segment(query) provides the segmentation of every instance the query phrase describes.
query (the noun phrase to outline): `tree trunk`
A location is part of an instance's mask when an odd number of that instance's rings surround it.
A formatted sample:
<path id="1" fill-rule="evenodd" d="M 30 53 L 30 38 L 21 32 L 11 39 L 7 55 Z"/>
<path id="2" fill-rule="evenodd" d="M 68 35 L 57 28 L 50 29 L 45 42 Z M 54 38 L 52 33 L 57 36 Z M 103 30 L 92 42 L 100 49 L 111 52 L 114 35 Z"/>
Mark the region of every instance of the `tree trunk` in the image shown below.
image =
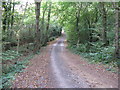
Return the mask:
<path id="1" fill-rule="evenodd" d="M 34 53 L 36 53 L 40 48 L 40 31 L 39 24 L 40 10 L 41 2 L 35 2 L 36 10 L 35 8 L 36 18 L 36 26 L 35 39 L 35 44 Z"/>
<path id="2" fill-rule="evenodd" d="M 43 11 L 42 22 L 42 27 L 44 24 L 45 13 L 47 9 L 47 3 L 46 1 L 46 6 Z"/>
<path id="3" fill-rule="evenodd" d="M 80 10 L 81 8 L 79 4 L 76 5 L 78 5 L 77 8 L 78 8 L 76 14 L 76 31 L 79 31 L 79 27 L 80 15 Z"/>
<path id="4" fill-rule="evenodd" d="M 120 45 L 119 41 L 120 35 L 120 3 L 116 3 L 115 6 L 116 4 L 115 8 L 116 6 L 115 10 L 116 8 L 115 12 L 116 10 L 115 14 L 116 13 L 115 17 L 116 21 L 116 25 L 115 36 L 115 58 L 120 58 L 120 46 L 118 45 Z"/>
<path id="5" fill-rule="evenodd" d="M 7 18 L 7 14 L 6 16 L 7 10 L 6 2 L 2 2 L 2 6 L 4 9 L 3 20 L 2 25 L 3 23 L 3 32 L 7 31 L 6 30 Z"/>
<path id="6" fill-rule="evenodd" d="M 41 35 L 42 41 L 41 39 L 41 44 L 43 45 L 47 44 L 45 42 L 46 37 L 45 39 L 45 32 L 42 30 L 45 30 L 44 23 L 45 13 L 47 9 L 47 3 L 46 1 L 46 6 L 43 10 L 43 14 L 42 18 L 41 29 L 42 27 Z"/>
<path id="7" fill-rule="evenodd" d="M 52 2 L 50 2 L 49 5 L 48 18 L 48 20 L 46 28 L 46 42 L 47 42 L 49 37 L 48 34 L 50 21 L 51 10 Z"/>
<path id="8" fill-rule="evenodd" d="M 80 11 L 82 7 L 82 4 L 81 3 L 77 3 L 77 7 L 76 18 L 76 30 L 78 34 L 78 35 L 77 48 L 80 42 L 80 33 L 79 28 L 80 16 Z"/>
<path id="9" fill-rule="evenodd" d="M 102 37 L 104 44 L 105 45 L 107 45 L 107 15 L 104 2 L 101 2 L 100 4 L 101 8 L 102 18 L 102 24 L 103 28 Z"/>
<path id="10" fill-rule="evenodd" d="M 77 9 L 76 14 L 76 31 L 78 34 L 77 47 L 78 47 L 79 42 L 80 44 L 80 38 L 79 40 L 80 36 L 79 26 L 80 16 L 80 8 L 81 10 L 80 3 L 78 1 L 76 4 Z"/>
<path id="11" fill-rule="evenodd" d="M 8 5 L 8 13 L 7 11 L 8 15 L 7 22 L 8 20 L 7 25 L 8 23 L 7 29 L 10 37 L 10 30 L 9 32 L 11 20 L 11 2 L 9 2 Z"/>
<path id="12" fill-rule="evenodd" d="M 14 21 L 14 11 L 15 3 L 13 1 L 12 6 L 12 10 L 11 23 L 11 29 L 12 29 Z"/>

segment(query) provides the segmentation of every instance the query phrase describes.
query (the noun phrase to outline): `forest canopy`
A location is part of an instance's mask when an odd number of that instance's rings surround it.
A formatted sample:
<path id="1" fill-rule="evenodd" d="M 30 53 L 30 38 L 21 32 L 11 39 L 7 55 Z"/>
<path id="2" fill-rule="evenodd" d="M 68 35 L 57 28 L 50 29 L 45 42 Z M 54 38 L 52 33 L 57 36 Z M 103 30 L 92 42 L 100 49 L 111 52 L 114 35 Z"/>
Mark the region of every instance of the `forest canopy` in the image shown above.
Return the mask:
<path id="1" fill-rule="evenodd" d="M 120 2 L 45 2 L 41 1 L 41 2 L 30 3 L 28 2 L 24 3 L 24 4 L 18 1 L 13 1 L 11 2 L 2 2 L 2 40 L 3 62 L 4 72 L 3 76 L 10 72 L 10 68 L 5 69 L 6 65 L 13 67 L 8 65 L 9 61 L 15 64 L 18 61 L 15 61 L 19 56 L 26 53 L 32 53 L 36 54 L 40 51 L 41 47 L 46 46 L 49 42 L 54 40 L 60 36 L 62 35 L 62 31 L 63 29 L 67 38 L 68 48 L 75 53 L 80 55 L 88 59 L 93 62 L 100 62 L 103 64 L 108 64 L 111 66 L 115 67 L 120 64 Z M 10 57 L 9 57 L 11 53 L 13 57 Z M 15 59 L 14 61 L 10 61 L 13 59 L 11 58 Z M 15 68 L 15 66 L 13 70 L 17 69 Z"/>

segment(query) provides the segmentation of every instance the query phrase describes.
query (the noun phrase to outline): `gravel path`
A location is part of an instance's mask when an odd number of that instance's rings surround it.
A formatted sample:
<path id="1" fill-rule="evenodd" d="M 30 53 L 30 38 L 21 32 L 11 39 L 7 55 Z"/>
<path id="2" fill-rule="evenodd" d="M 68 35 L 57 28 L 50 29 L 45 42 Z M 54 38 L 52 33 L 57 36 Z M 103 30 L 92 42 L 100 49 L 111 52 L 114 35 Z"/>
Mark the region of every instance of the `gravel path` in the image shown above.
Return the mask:
<path id="1" fill-rule="evenodd" d="M 117 88 L 118 86 L 118 75 L 114 73 L 105 70 L 105 69 L 102 65 L 94 64 L 90 64 L 81 57 L 77 55 L 73 54 L 68 50 L 65 48 L 66 46 L 65 42 L 64 44 L 65 38 L 66 37 L 61 37 L 55 41 L 51 42 L 47 47 L 42 48 L 41 53 L 40 55 L 36 55 L 33 59 L 30 60 L 30 64 L 25 70 L 25 72 L 20 73 L 16 75 L 16 78 L 14 82 L 13 80 L 13 88 L 53 88 Z"/>

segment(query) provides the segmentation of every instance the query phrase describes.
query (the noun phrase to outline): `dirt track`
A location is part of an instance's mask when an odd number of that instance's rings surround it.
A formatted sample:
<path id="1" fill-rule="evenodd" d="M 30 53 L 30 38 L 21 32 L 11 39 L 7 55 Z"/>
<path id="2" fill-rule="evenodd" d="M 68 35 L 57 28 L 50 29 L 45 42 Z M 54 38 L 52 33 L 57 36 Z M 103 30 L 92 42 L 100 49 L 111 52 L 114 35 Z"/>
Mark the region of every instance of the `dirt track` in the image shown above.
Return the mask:
<path id="1" fill-rule="evenodd" d="M 118 78 L 117 74 L 107 71 L 105 69 L 102 65 L 92 64 L 90 64 L 81 57 L 77 55 L 73 54 L 68 50 L 64 47 L 66 47 L 66 44 L 64 44 L 65 38 L 66 37 L 60 37 L 59 39 L 51 43 L 46 47 L 42 48 L 41 53 L 40 55 L 36 55 L 31 61 L 30 59 L 30 64 L 25 70 L 25 72 L 21 73 L 18 75 L 16 75 L 16 79 L 13 84 L 13 87 L 20 88 L 118 88 Z"/>

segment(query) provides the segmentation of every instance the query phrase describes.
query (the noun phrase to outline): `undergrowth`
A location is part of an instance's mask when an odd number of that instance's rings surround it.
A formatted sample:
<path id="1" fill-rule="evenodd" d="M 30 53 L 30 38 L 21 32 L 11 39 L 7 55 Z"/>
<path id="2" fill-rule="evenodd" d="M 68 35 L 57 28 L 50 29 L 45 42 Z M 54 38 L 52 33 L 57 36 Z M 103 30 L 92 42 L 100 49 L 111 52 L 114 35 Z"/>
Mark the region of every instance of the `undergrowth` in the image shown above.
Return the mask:
<path id="1" fill-rule="evenodd" d="M 2 82 L 2 85 L 0 85 L 0 88 L 10 88 L 12 86 L 12 82 L 15 78 L 15 74 L 18 73 L 23 72 L 25 68 L 26 68 L 29 63 L 29 60 L 34 57 L 33 50 L 34 48 L 33 43 L 28 43 L 30 44 L 21 45 L 19 48 L 19 53 L 17 53 L 16 48 L 16 47 L 11 48 L 11 50 L 7 50 L 7 51 L 1 53 L 1 55 L 0 59 L 2 59 L 2 76 L 0 76 L 0 82 Z M 52 41 L 57 37 L 52 37 L 51 36 L 50 41 Z M 40 54 L 40 49 L 37 53 L 36 51 L 36 54 Z"/>
<path id="2" fill-rule="evenodd" d="M 112 46 L 100 47 L 102 46 L 98 43 L 99 44 L 96 44 L 88 48 L 89 44 L 83 44 L 75 45 L 71 45 L 69 44 L 67 48 L 73 52 L 74 53 L 82 56 L 88 60 L 90 64 L 91 63 L 95 63 L 104 64 L 106 66 L 106 70 L 114 72 L 117 72 L 115 68 L 119 66 L 118 65 L 120 64 L 120 62 L 119 62 L 120 60 L 116 60 L 115 60 L 113 55 L 114 49 L 114 47 Z"/>
<path id="3" fill-rule="evenodd" d="M 0 76 L 0 80 L 2 80 L 1 83 L 2 81 L 2 85 L 0 85 L 0 88 L 8 88 L 13 84 L 10 82 L 16 78 L 14 77 L 16 73 L 23 72 L 23 69 L 27 67 L 27 64 L 29 64 L 29 58 L 30 60 L 33 56 L 34 55 L 29 55 L 25 57 L 24 57 L 22 53 L 16 53 L 18 52 L 11 50 L 9 50 L 3 53 L 2 54 L 2 58 L 1 56 L 2 60 L 2 76 Z"/>

